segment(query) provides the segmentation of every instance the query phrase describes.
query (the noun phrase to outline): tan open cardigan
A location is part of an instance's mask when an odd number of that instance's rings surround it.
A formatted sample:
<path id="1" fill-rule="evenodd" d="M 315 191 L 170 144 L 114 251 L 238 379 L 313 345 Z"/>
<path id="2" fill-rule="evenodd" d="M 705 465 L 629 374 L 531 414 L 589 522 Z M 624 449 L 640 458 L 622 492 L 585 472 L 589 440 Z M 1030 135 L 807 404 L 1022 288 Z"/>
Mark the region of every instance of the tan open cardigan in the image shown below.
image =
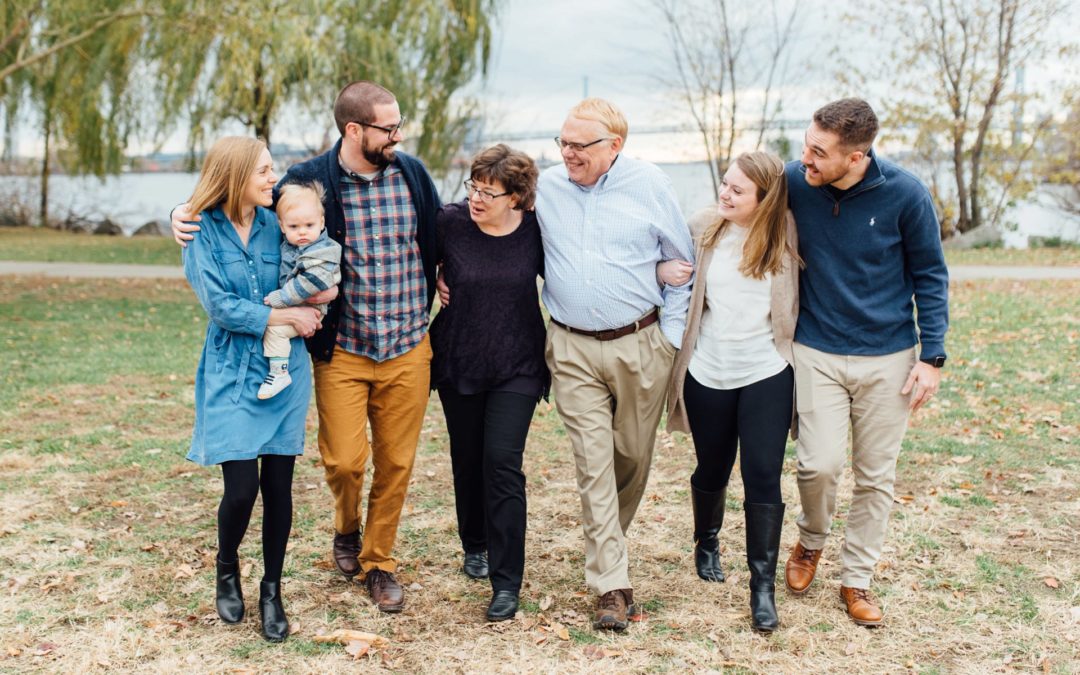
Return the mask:
<path id="1" fill-rule="evenodd" d="M 699 335 L 701 318 L 705 307 L 705 283 L 708 268 L 712 258 L 713 249 L 704 249 L 701 244 L 701 235 L 715 217 L 715 207 L 710 207 L 696 213 L 688 222 L 696 244 L 696 282 L 693 288 L 681 347 L 675 358 L 669 382 L 667 398 L 668 412 L 667 430 L 691 433 L 683 399 L 683 389 L 687 370 Z M 781 273 L 774 276 L 771 288 L 770 314 L 775 345 L 779 353 L 789 364 L 793 364 L 793 341 L 798 312 L 798 266 L 790 251 L 796 251 L 798 243 L 794 219 L 790 211 L 787 211 L 787 233 L 789 250 Z M 797 417 L 793 406 L 790 434 L 793 439 L 797 436 Z"/>

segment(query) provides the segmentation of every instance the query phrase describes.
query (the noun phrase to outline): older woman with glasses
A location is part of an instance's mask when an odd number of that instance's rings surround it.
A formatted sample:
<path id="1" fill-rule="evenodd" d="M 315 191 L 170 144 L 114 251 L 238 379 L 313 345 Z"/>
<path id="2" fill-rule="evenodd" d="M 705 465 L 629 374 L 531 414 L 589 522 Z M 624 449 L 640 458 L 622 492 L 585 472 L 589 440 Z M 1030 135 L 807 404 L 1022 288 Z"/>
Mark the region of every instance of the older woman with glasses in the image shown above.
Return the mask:
<path id="1" fill-rule="evenodd" d="M 432 387 L 438 390 L 449 432 L 459 534 L 464 552 L 463 573 L 475 579 L 490 577 L 493 594 L 486 613 L 488 621 L 508 620 L 516 614 L 524 566 L 526 519 L 525 477 L 522 471 L 523 452 L 531 418 L 538 400 L 548 392 L 549 376 L 544 357 L 545 327 L 539 304 L 536 276 L 543 274 L 544 260 L 539 225 L 533 209 L 538 170 L 530 157 L 501 143 L 478 154 L 473 161 L 465 201 L 444 206 L 437 215 L 437 250 L 445 283 L 453 289 L 453 305 L 444 302 L 430 329 L 433 352 Z"/>

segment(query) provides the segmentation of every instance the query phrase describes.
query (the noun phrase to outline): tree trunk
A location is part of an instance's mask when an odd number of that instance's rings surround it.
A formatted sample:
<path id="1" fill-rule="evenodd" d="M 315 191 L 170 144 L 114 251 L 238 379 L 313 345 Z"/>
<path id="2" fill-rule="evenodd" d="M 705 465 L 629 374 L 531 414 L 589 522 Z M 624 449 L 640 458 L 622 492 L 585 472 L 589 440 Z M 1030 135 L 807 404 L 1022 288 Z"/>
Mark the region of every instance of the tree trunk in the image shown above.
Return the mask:
<path id="1" fill-rule="evenodd" d="M 970 191 L 970 227 L 967 229 L 973 229 L 979 227 L 982 223 L 982 210 L 980 190 L 981 172 L 981 149 L 972 152 L 971 160 Z"/>
<path id="2" fill-rule="evenodd" d="M 962 233 L 971 229 L 967 186 L 964 179 L 963 144 L 963 135 L 954 128 L 952 157 L 953 161 L 953 171 L 957 189 L 957 196 L 959 208 L 956 224 L 954 228 L 955 232 Z"/>
<path id="3" fill-rule="evenodd" d="M 262 110 L 259 111 L 255 121 L 255 133 L 256 137 L 262 139 L 266 144 L 269 149 L 271 143 L 270 139 L 271 124 L 269 111 Z"/>
<path id="4" fill-rule="evenodd" d="M 50 142 L 52 118 L 52 112 L 51 105 L 46 104 L 44 111 L 44 150 L 42 162 L 41 173 L 39 218 L 39 227 L 47 227 L 49 223 L 48 205 L 50 164 Z"/>

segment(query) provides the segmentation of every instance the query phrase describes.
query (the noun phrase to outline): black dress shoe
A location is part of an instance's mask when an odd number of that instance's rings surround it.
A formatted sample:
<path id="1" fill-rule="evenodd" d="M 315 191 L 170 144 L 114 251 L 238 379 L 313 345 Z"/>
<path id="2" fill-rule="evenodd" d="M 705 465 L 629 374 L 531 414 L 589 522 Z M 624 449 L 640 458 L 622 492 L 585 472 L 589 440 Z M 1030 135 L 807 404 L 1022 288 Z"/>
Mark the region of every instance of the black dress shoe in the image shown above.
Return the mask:
<path id="1" fill-rule="evenodd" d="M 472 579 L 486 579 L 489 575 L 489 567 L 486 552 L 479 552 L 475 553 L 464 553 L 463 572 Z"/>
<path id="2" fill-rule="evenodd" d="M 225 624 L 236 624 L 243 620 L 245 611 L 238 560 L 227 564 L 216 559 L 216 606 L 218 614 Z"/>
<path id="3" fill-rule="evenodd" d="M 511 619 L 515 616 L 519 605 L 519 598 L 517 592 L 506 590 L 499 590 L 494 592 L 486 613 L 486 617 L 488 621 L 496 622 Z"/>
<path id="4" fill-rule="evenodd" d="M 260 585 L 260 608 L 263 633 L 266 640 L 273 642 L 282 642 L 289 634 L 289 624 L 281 601 L 280 592 L 280 581 L 276 582 L 262 581 Z"/>

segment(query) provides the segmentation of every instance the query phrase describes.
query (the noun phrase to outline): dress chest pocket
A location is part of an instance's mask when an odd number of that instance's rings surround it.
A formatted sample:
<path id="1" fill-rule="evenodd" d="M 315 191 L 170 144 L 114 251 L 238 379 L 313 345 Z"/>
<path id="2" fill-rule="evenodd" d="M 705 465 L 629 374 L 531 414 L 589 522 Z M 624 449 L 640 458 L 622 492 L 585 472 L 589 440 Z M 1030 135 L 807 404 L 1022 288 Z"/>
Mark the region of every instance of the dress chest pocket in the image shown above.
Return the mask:
<path id="1" fill-rule="evenodd" d="M 279 288 L 279 273 L 281 262 L 281 256 L 280 252 L 266 252 L 261 254 L 261 263 L 259 274 L 259 279 L 261 286 L 261 292 L 265 295 Z"/>
<path id="2" fill-rule="evenodd" d="M 221 268 L 223 280 L 233 291 L 246 297 L 248 266 L 243 253 L 235 250 L 221 249 L 216 249 L 211 252 L 214 259 Z"/>

